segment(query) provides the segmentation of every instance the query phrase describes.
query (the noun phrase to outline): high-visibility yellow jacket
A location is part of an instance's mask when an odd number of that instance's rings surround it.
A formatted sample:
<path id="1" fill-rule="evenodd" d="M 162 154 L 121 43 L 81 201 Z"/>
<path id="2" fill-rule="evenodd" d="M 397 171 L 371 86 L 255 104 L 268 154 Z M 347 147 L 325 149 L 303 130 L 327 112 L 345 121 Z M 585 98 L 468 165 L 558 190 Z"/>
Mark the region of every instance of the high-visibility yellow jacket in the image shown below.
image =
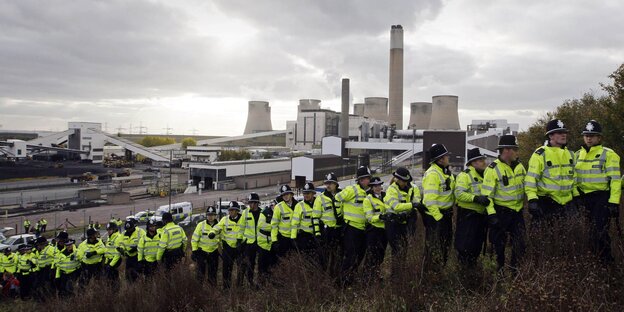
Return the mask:
<path id="1" fill-rule="evenodd" d="M 609 203 L 620 204 L 621 191 L 620 158 L 614 151 L 601 145 L 597 145 L 590 148 L 582 147 L 576 154 L 576 164 L 575 168 L 576 176 L 576 185 L 579 191 L 585 193 L 590 193 L 596 191 L 610 191 Z"/>
<path id="2" fill-rule="evenodd" d="M 362 188 L 358 183 L 347 187 L 335 195 L 336 200 L 342 203 L 345 222 L 349 225 L 360 230 L 365 230 L 366 224 L 366 216 L 363 209 L 363 204 L 367 195 L 366 190 Z"/>
<path id="3" fill-rule="evenodd" d="M 483 182 L 483 175 L 478 173 L 473 166 L 469 166 L 465 170 L 458 175 L 456 179 L 456 183 L 454 191 L 458 206 L 467 209 L 473 210 L 481 214 L 485 214 L 486 207 L 473 202 L 475 197 L 483 194 L 481 190 Z"/>
<path id="4" fill-rule="evenodd" d="M 95 244 L 91 244 L 86 240 L 80 243 L 77 249 L 77 255 L 79 259 L 82 263 L 89 264 L 94 264 L 102 262 L 103 257 L 106 252 L 106 248 L 103 242 L 98 238 Z M 87 257 L 86 254 L 87 252 L 95 253 Z"/>
<path id="5" fill-rule="evenodd" d="M 142 235 L 140 239 L 137 247 L 138 251 L 137 259 L 138 261 L 157 262 L 157 256 L 159 247 L 160 239 L 160 233 L 156 232 L 156 233 L 153 237 L 149 237 L 149 234 Z"/>
<path id="6" fill-rule="evenodd" d="M 271 220 L 272 232 L 272 241 L 277 241 L 278 233 L 285 237 L 290 238 L 291 234 L 291 221 L 293 210 L 298 201 L 292 199 L 292 206 L 289 206 L 284 200 L 275 205 L 273 209 L 273 215 Z"/>
<path id="7" fill-rule="evenodd" d="M 272 238 L 272 226 L 271 221 L 273 214 L 273 210 L 270 208 L 265 208 L 261 213 L 259 217 L 257 228 L 258 229 L 257 236 L 257 243 L 259 247 L 270 252 L 273 241 Z"/>
<path id="8" fill-rule="evenodd" d="M 121 234 L 118 232 L 114 232 L 107 240 L 105 244 L 105 255 L 104 253 L 105 260 L 105 264 L 112 267 L 116 267 L 120 260 L 121 256 L 117 249 L 120 245 L 121 238 Z"/>
<path id="9" fill-rule="evenodd" d="M 193 252 L 199 249 L 203 250 L 205 252 L 212 252 L 218 249 L 220 241 L 217 237 L 210 239 L 209 235 L 213 228 L 217 223 L 216 219 L 213 224 L 208 223 L 208 219 L 198 223 L 195 229 L 191 238 L 191 248 Z"/>
<path id="10" fill-rule="evenodd" d="M 243 211 L 239 224 L 240 224 L 240 231 L 237 239 L 242 239 L 245 243 L 250 244 L 255 244 L 257 237 L 257 219 L 256 221 L 254 215 L 250 208 L 248 208 Z M 258 209 L 258 218 L 260 213 L 260 208 L 256 208 Z"/>
<path id="11" fill-rule="evenodd" d="M 433 163 L 429 169 L 425 173 L 422 184 L 423 186 L 423 203 L 426 208 L 425 213 L 431 216 L 437 221 L 441 220 L 443 217 L 442 210 L 452 209 L 455 199 L 453 192 L 455 185 L 455 178 L 449 171 L 445 172 L 440 166 L 435 163 Z"/>
<path id="12" fill-rule="evenodd" d="M 35 251 L 35 253 L 37 260 L 38 269 L 51 268 L 54 262 L 55 252 L 55 246 L 48 244 L 40 251 Z"/>
<path id="13" fill-rule="evenodd" d="M 36 271 L 37 270 L 36 259 L 35 255 L 31 252 L 27 252 L 29 253 L 19 254 L 17 256 L 17 269 L 16 273 L 23 275 L 28 275 Z"/>
<path id="14" fill-rule="evenodd" d="M 186 249 L 187 238 L 185 233 L 183 229 L 179 226 L 173 223 L 174 222 L 169 222 L 162 228 L 163 230 L 161 234 L 157 256 L 158 261 L 160 261 L 167 250 L 174 250 L 179 248 Z"/>
<path id="15" fill-rule="evenodd" d="M 233 248 L 237 248 L 237 241 L 240 231 L 240 226 L 241 218 L 239 214 L 235 220 L 231 219 L 230 216 L 225 216 L 215 225 L 211 231 L 212 232 L 219 235 L 219 238 L 228 245 Z"/>
<path id="16" fill-rule="evenodd" d="M 526 174 L 526 170 L 520 162 L 514 163 L 510 166 L 498 158 L 487 167 L 484 173 L 484 178 L 482 186 L 482 194 L 490 198 L 490 205 L 486 208 L 488 215 L 495 214 L 494 205 L 503 206 L 515 211 L 520 211 L 524 204 L 524 181 Z"/>
<path id="17" fill-rule="evenodd" d="M 292 217 L 291 224 L 291 238 L 296 240 L 298 232 L 301 231 L 318 236 L 320 236 L 320 228 L 319 223 L 317 219 L 313 217 L 313 207 L 314 199 L 310 202 L 301 201 L 296 204 Z"/>
<path id="18" fill-rule="evenodd" d="M 3 254 L 5 253 L 0 254 L 0 273 L 8 272 L 13 273 L 15 273 L 17 269 L 17 255 L 13 252 L 8 255 Z"/>
<path id="19" fill-rule="evenodd" d="M 540 146 L 532 155 L 528 164 L 528 169 L 525 181 L 525 190 L 528 200 L 536 199 L 540 196 L 548 196 L 558 203 L 564 205 L 572 200 L 573 196 L 577 196 L 578 192 L 575 186 L 575 158 L 573 153 L 566 148 L 553 147 L 549 146 Z"/>
<path id="20" fill-rule="evenodd" d="M 408 213 L 413 210 L 412 205 L 413 202 L 420 202 L 421 198 L 420 192 L 418 188 L 410 184 L 408 187 L 407 191 L 400 188 L 396 182 L 390 185 L 386 191 L 384 199 L 388 213 Z"/>
<path id="21" fill-rule="evenodd" d="M 370 189 L 365 200 L 364 199 L 363 207 L 366 217 L 368 223 L 373 226 L 379 228 L 385 228 L 385 222 L 379 219 L 379 216 L 387 211 L 386 205 L 382 199 L 387 195 L 383 192 L 377 197 Z"/>
<path id="22" fill-rule="evenodd" d="M 313 217 L 319 219 L 328 227 L 335 228 L 342 225 L 337 224 L 337 219 L 343 219 L 343 209 L 341 203 L 334 198 L 336 197 L 327 190 L 315 198 L 313 209 Z M 341 190 L 336 190 L 339 192 Z"/>
<path id="23" fill-rule="evenodd" d="M 124 256 L 133 257 L 138 256 L 138 243 L 141 237 L 145 235 L 145 230 L 137 227 L 132 233 L 127 233 L 127 231 L 122 235 L 119 242 L 119 246 L 123 248 L 124 252 Z"/>
<path id="24" fill-rule="evenodd" d="M 75 271 L 80 268 L 81 264 L 80 260 L 79 260 L 77 255 L 77 251 L 74 249 L 71 253 L 67 254 L 64 252 L 58 252 L 55 261 L 56 274 L 55 275 L 56 278 L 60 278 L 61 275 L 73 273 Z"/>

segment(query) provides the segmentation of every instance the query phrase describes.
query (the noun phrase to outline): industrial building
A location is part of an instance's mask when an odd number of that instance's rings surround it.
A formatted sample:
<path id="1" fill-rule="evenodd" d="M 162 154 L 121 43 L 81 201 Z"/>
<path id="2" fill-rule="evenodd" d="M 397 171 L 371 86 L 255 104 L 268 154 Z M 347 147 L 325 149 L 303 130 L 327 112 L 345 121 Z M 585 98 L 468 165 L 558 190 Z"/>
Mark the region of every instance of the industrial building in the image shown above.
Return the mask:
<path id="1" fill-rule="evenodd" d="M 205 189 L 224 190 L 236 188 L 242 189 L 255 188 L 286 183 L 290 182 L 291 166 L 291 160 L 288 158 L 279 158 L 275 159 L 244 160 L 236 161 L 219 161 L 208 163 L 193 162 L 189 163 L 189 174 L 194 185 L 203 185 Z"/>
<path id="2" fill-rule="evenodd" d="M 268 102 L 262 101 L 248 101 L 248 116 L 244 134 L 249 134 L 261 132 L 272 131 L 271 114 L 271 109 Z"/>

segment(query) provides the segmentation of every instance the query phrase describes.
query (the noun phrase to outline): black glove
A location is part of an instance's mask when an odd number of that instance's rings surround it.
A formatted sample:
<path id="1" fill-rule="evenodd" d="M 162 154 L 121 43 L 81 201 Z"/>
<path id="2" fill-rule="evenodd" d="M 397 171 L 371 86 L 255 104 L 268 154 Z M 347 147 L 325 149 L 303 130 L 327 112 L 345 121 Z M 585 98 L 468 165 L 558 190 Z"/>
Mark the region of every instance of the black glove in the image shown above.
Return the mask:
<path id="1" fill-rule="evenodd" d="M 214 239 L 216 236 L 217 235 L 213 232 L 211 232 L 208 234 L 208 238 L 210 239 Z"/>
<path id="2" fill-rule="evenodd" d="M 142 272 L 145 266 L 145 262 L 143 259 L 142 261 L 138 261 L 137 264 L 137 271 Z"/>
<path id="3" fill-rule="evenodd" d="M 73 261 L 75 260 L 75 254 L 73 254 L 70 256 L 70 260 Z"/>
<path id="4" fill-rule="evenodd" d="M 117 247 L 116 249 L 120 254 L 124 254 L 125 253 L 124 248 L 120 247 Z"/>
<path id="5" fill-rule="evenodd" d="M 243 245 L 243 240 L 241 239 L 237 239 L 237 245 L 235 246 L 239 247 Z"/>
<path id="6" fill-rule="evenodd" d="M 528 205 L 529 213 L 534 217 L 541 217 L 543 216 L 543 212 L 536 199 L 533 199 L 529 201 Z"/>
<path id="7" fill-rule="evenodd" d="M 418 202 L 412 202 L 412 209 L 417 210 L 415 209 L 419 209 L 421 204 Z"/>
<path id="8" fill-rule="evenodd" d="M 196 251 L 192 251 L 191 256 L 191 260 L 195 262 L 198 260 L 198 256 L 199 250 L 194 250 Z"/>
<path id="9" fill-rule="evenodd" d="M 478 195 L 480 196 L 476 196 L 473 198 L 473 202 L 483 206 L 487 206 L 490 204 L 490 200 L 488 197 L 483 195 Z"/>
<path id="10" fill-rule="evenodd" d="M 88 258 L 89 258 L 95 254 L 95 252 L 89 251 L 85 253 L 85 257 Z"/>
<path id="11" fill-rule="evenodd" d="M 32 266 L 30 267 L 36 267 L 36 266 L 35 262 L 31 259 L 29 261 L 28 259 L 28 263 Z"/>
<path id="12" fill-rule="evenodd" d="M 379 220 L 386 221 L 388 221 L 388 217 L 389 217 L 387 213 L 383 213 L 379 215 Z"/>
<path id="13" fill-rule="evenodd" d="M 619 218 L 619 206 L 618 204 L 608 203 L 607 206 L 608 210 L 609 208 L 610 216 L 617 219 Z"/>
<path id="14" fill-rule="evenodd" d="M 128 252 L 128 253 L 132 253 L 137 252 L 137 248 L 138 247 L 134 246 L 132 247 L 131 247 L 129 251 Z"/>
<path id="15" fill-rule="evenodd" d="M 492 215 L 488 215 L 487 218 L 488 225 L 491 227 L 498 227 L 499 221 L 499 220 L 496 214 L 490 214 Z"/>

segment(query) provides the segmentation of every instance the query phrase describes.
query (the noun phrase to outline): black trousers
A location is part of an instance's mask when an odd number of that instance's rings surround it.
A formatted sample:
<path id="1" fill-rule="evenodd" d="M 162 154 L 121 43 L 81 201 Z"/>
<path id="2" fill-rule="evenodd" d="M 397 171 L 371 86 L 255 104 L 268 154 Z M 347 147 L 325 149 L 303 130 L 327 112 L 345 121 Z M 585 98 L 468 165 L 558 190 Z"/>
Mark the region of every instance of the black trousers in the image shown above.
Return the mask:
<path id="1" fill-rule="evenodd" d="M 510 238 L 512 247 L 511 262 L 512 268 L 516 268 L 525 253 L 526 246 L 525 239 L 526 232 L 524 219 L 521 210 L 517 212 L 511 209 L 504 207 L 495 205 L 495 209 L 499 220 L 497 227 L 490 227 L 490 240 L 494 246 L 496 254 L 498 268 L 499 270 L 503 268 L 505 264 L 505 249 L 507 242 L 508 234 Z"/>
<path id="2" fill-rule="evenodd" d="M 447 209 L 440 212 L 444 215 L 441 220 L 437 221 L 431 216 L 425 213 L 423 215 L 423 222 L 425 226 L 425 245 L 427 262 L 431 264 L 443 265 L 447 263 L 449 250 L 452 242 L 453 228 L 452 222 L 453 214 L 452 209 Z"/>
<path id="3" fill-rule="evenodd" d="M 245 244 L 243 251 L 241 262 L 241 270 L 239 270 L 239 279 L 243 279 L 242 278 L 241 274 L 245 274 L 244 275 L 250 285 L 254 285 L 254 272 L 256 265 L 256 260 L 259 248 L 256 243 L 251 244 Z M 238 282 L 242 285 L 242 280 Z"/>
<path id="4" fill-rule="evenodd" d="M 23 299 L 27 298 L 30 296 L 33 277 L 31 274 L 21 274 L 17 273 L 16 276 L 20 283 L 20 297 Z"/>
<path id="5" fill-rule="evenodd" d="M 275 250 L 266 250 L 262 248 L 258 247 L 258 270 L 262 284 L 267 280 L 270 271 L 277 261 Z"/>
<path id="6" fill-rule="evenodd" d="M 67 274 L 61 274 L 57 282 L 58 288 L 58 292 L 60 296 L 65 297 L 72 295 L 74 291 L 74 284 L 81 274 L 79 269 L 71 273 Z"/>
<path id="7" fill-rule="evenodd" d="M 455 248 L 457 252 L 459 263 L 464 266 L 474 266 L 487 238 L 487 214 L 481 214 L 473 210 L 459 207 L 458 206 L 457 213 L 455 239 Z"/>
<path id="8" fill-rule="evenodd" d="M 550 227 L 554 225 L 557 221 L 562 219 L 568 216 L 569 212 L 565 205 L 561 205 L 548 196 L 540 196 L 537 201 L 540 208 L 541 208 L 543 215 L 541 216 L 532 215 L 532 225 L 539 227 L 545 226 Z"/>
<path id="9" fill-rule="evenodd" d="M 127 256 L 125 260 L 125 274 L 126 280 L 130 281 L 134 281 L 138 278 L 139 274 L 139 267 L 138 260 L 137 256 Z"/>
<path id="10" fill-rule="evenodd" d="M 52 296 L 54 288 L 53 280 L 52 271 L 50 266 L 46 267 L 39 268 L 39 271 L 34 274 L 33 278 L 33 284 L 32 291 L 34 295 L 37 300 L 42 301 L 46 298 Z"/>
<path id="11" fill-rule="evenodd" d="M 197 277 L 199 281 L 203 281 L 207 274 L 208 282 L 212 285 L 216 285 L 219 259 L 219 253 L 217 249 L 211 252 L 207 252 L 201 249 L 198 249 L 198 256 L 196 260 L 196 269 Z"/>
<path id="12" fill-rule="evenodd" d="M 83 263 L 80 277 L 79 282 L 80 280 L 81 285 L 85 285 L 92 279 L 100 276 L 102 271 L 102 266 L 100 262 L 93 264 L 85 264 Z"/>
<path id="13" fill-rule="evenodd" d="M 232 279 L 232 272 L 234 264 L 237 260 L 239 255 L 237 249 L 230 246 L 224 242 L 222 252 L 223 250 L 222 256 L 223 266 L 222 271 L 223 285 L 224 289 L 228 289 L 231 287 Z"/>
<path id="14" fill-rule="evenodd" d="M 611 240 L 609 233 L 611 215 L 608 206 L 608 201 L 611 194 L 607 191 L 596 191 L 594 192 L 584 194 L 582 198 L 589 217 L 590 225 L 590 241 L 592 249 L 603 261 L 609 262 L 614 261 L 611 252 Z"/>
<path id="15" fill-rule="evenodd" d="M 340 271 L 340 266 L 343 255 L 343 235 L 344 227 L 327 227 L 323 229 L 322 239 L 319 254 L 322 268 L 332 276 L 338 276 Z"/>
<path id="16" fill-rule="evenodd" d="M 169 250 L 165 250 L 164 254 L 163 255 L 163 260 L 165 267 L 167 270 L 171 270 L 177 263 L 181 261 L 184 256 L 184 250 L 182 250 L 182 246 L 178 248 Z"/>
<path id="17" fill-rule="evenodd" d="M 395 276 L 401 272 L 401 262 L 404 261 L 407 249 L 407 237 L 409 232 L 413 229 L 409 222 L 409 218 L 406 223 L 396 222 L 386 222 L 385 227 L 388 242 L 390 246 L 392 255 L 391 262 L 391 275 Z M 412 215 L 410 215 L 411 220 L 413 220 Z"/>
<path id="18" fill-rule="evenodd" d="M 293 244 L 294 244 L 293 240 L 289 237 L 285 237 L 280 232 L 278 235 L 278 242 L 277 246 L 276 255 L 278 258 L 282 258 L 286 256 L 288 252 L 290 252 L 293 248 Z"/>
<path id="19" fill-rule="evenodd" d="M 142 262 L 143 264 L 141 273 L 145 275 L 145 276 L 149 276 L 156 272 L 158 268 L 158 262 L 156 261 L 151 262 L 143 260 Z"/>
<path id="20" fill-rule="evenodd" d="M 366 230 L 366 252 L 365 263 L 364 265 L 368 281 L 372 281 L 381 277 L 380 267 L 383 262 L 388 241 L 385 229 L 372 226 Z"/>
<path id="21" fill-rule="evenodd" d="M 356 272 L 366 253 L 366 232 L 348 224 L 345 226 L 344 237 L 344 257 L 341 270 L 342 281 L 343 285 L 350 285 L 353 281 L 355 272 Z"/>
<path id="22" fill-rule="evenodd" d="M 299 252 L 304 253 L 311 256 L 317 249 L 318 245 L 315 236 L 311 233 L 300 231 L 297 235 L 295 242 L 296 247 Z"/>

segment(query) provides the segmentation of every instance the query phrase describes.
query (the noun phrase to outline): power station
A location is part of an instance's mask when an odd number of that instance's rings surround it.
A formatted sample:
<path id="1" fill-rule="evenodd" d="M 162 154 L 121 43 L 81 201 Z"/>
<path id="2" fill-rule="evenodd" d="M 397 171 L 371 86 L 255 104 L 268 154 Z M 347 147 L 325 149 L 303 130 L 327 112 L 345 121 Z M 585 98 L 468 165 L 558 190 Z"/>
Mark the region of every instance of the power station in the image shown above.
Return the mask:
<path id="1" fill-rule="evenodd" d="M 401 25 L 394 25 L 391 27 L 390 48 L 389 73 L 389 89 L 388 104 L 389 108 L 388 113 L 388 120 L 391 125 L 395 125 L 396 129 L 403 129 L 403 29 Z"/>
<path id="2" fill-rule="evenodd" d="M 248 116 L 244 134 L 249 134 L 268 131 L 272 131 L 271 114 L 271 109 L 268 102 L 264 101 L 248 101 Z"/>

